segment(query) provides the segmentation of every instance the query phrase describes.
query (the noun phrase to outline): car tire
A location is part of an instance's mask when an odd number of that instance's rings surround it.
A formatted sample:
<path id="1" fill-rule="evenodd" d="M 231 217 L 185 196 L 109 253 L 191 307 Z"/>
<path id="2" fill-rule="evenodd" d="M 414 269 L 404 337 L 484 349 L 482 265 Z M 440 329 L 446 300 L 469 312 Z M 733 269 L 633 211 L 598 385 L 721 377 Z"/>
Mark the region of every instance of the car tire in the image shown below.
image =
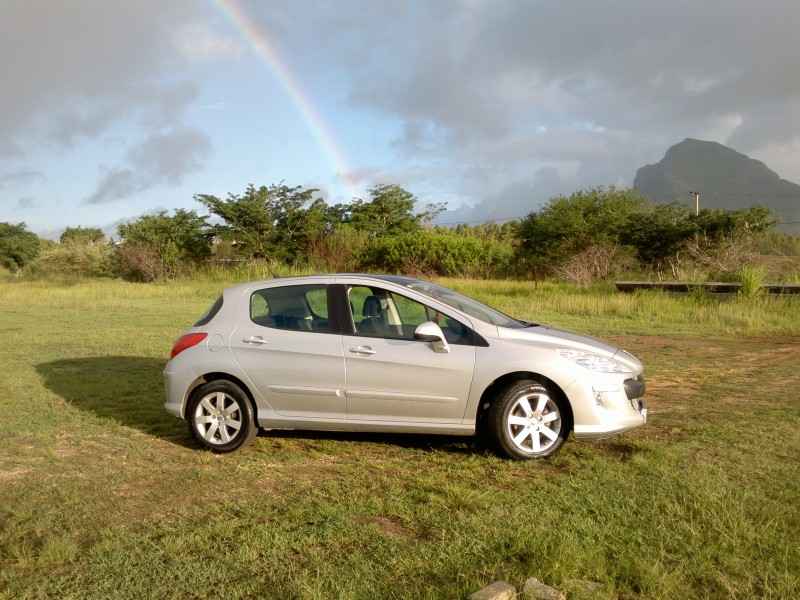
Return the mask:
<path id="1" fill-rule="evenodd" d="M 186 416 L 190 432 L 199 445 L 207 449 L 220 453 L 232 452 L 248 444 L 257 432 L 254 420 L 252 405 L 249 398 L 240 387 L 229 381 L 219 380 L 207 383 L 196 389 L 191 396 L 187 409 Z"/>
<path id="2" fill-rule="evenodd" d="M 507 457 L 520 460 L 542 458 L 555 455 L 568 437 L 570 429 L 569 413 L 562 399 L 537 382 L 527 380 L 515 381 L 503 389 L 497 396 L 489 409 L 488 422 L 488 432 L 496 450 Z"/>

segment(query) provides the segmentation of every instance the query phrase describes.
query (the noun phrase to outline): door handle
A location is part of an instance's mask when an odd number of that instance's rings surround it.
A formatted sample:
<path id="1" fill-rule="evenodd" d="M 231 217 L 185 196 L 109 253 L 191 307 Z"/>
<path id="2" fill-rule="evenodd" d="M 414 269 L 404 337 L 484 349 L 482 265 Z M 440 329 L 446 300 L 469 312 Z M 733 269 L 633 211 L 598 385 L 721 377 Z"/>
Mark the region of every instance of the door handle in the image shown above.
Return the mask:
<path id="1" fill-rule="evenodd" d="M 245 343 L 260 345 L 263 345 L 268 343 L 268 341 L 263 339 L 261 336 L 252 336 L 248 338 L 244 338 L 242 341 Z"/>
<path id="2" fill-rule="evenodd" d="M 361 346 L 357 347 L 348 349 L 352 353 L 358 354 L 373 355 L 377 354 L 377 351 L 374 350 L 367 346 Z"/>

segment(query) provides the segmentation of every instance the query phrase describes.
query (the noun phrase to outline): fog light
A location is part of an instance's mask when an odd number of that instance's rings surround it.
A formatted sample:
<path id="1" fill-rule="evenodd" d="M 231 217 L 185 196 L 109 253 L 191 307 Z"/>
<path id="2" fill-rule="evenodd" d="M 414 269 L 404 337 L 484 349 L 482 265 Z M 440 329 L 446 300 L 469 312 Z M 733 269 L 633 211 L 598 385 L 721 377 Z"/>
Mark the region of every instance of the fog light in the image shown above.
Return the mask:
<path id="1" fill-rule="evenodd" d="M 602 407 L 602 408 L 606 408 L 606 407 L 602 393 L 603 392 L 595 392 L 595 397 L 596 405 Z"/>

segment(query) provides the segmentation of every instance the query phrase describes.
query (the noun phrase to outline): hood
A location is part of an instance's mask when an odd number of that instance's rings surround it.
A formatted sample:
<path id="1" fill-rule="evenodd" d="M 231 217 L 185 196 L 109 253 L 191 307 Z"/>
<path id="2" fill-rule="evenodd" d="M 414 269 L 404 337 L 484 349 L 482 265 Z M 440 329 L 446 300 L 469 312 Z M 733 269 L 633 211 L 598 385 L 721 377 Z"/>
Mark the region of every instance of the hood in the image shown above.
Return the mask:
<path id="1" fill-rule="evenodd" d="M 639 371 L 642 367 L 640 361 L 627 352 L 613 345 L 596 338 L 549 326 L 534 324 L 524 329 L 514 329 L 498 327 L 498 337 L 504 340 L 534 343 L 538 345 L 546 345 L 555 348 L 575 349 L 595 353 L 615 359 L 632 366 L 634 371 Z"/>

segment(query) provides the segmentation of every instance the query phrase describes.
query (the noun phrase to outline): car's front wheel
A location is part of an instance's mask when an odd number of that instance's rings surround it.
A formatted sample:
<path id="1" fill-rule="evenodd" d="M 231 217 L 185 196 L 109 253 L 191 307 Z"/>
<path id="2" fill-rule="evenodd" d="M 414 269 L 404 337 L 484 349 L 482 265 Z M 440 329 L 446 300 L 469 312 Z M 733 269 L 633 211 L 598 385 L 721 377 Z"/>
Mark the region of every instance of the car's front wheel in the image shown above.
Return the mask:
<path id="1" fill-rule="evenodd" d="M 496 449 L 503 454 L 513 459 L 531 459 L 551 456 L 557 452 L 569 435 L 569 417 L 561 399 L 550 392 L 541 384 L 528 380 L 513 382 L 499 394 L 489 409 L 488 422 L 488 432 Z"/>
<path id="2" fill-rule="evenodd" d="M 239 449 L 251 441 L 257 430 L 254 421 L 252 406 L 249 399 L 239 386 L 231 382 L 221 380 L 207 383 L 195 390 L 191 397 L 187 410 L 187 420 L 191 434 L 200 445 L 215 452 L 229 452 Z"/>

